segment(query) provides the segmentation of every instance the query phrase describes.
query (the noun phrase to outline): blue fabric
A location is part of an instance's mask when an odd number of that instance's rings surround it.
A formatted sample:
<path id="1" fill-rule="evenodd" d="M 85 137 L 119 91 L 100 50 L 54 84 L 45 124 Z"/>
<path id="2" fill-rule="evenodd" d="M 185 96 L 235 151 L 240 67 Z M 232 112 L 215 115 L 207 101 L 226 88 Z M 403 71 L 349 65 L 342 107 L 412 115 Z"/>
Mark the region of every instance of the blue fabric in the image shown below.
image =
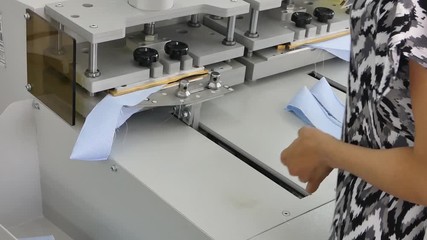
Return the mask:
<path id="1" fill-rule="evenodd" d="M 337 97 L 330 86 L 324 78 L 318 81 L 310 90 L 305 86 L 294 96 L 286 107 L 286 110 L 293 113 L 306 124 L 317 128 L 333 136 L 338 139 L 340 139 L 341 135 L 345 107 Z"/>
<path id="2" fill-rule="evenodd" d="M 34 237 L 26 238 L 19 238 L 19 240 L 55 240 L 55 238 L 51 235 L 47 236 Z"/>
<path id="3" fill-rule="evenodd" d="M 341 37 L 326 41 L 318 43 L 310 44 L 306 45 L 312 48 L 315 48 L 324 50 L 348 62 L 349 62 L 350 58 L 350 50 L 351 42 L 350 35 L 346 35 L 346 36 Z"/>
<path id="4" fill-rule="evenodd" d="M 116 97 L 108 95 L 100 102 L 94 108 L 87 117 L 72 152 L 70 158 L 74 160 L 81 160 L 92 161 L 107 160 L 110 154 L 116 129 L 120 127 L 129 118 L 134 114 L 142 110 L 141 107 L 135 106 L 148 98 L 151 94 L 160 90 L 164 86 L 160 86 L 152 88 Z"/>

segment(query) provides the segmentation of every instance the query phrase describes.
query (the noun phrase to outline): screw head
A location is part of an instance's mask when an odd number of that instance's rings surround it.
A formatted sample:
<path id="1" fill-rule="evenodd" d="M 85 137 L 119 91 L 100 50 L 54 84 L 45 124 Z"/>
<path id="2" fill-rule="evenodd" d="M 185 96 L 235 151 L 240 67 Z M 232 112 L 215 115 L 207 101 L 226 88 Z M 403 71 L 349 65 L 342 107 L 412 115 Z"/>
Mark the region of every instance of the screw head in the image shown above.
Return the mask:
<path id="1" fill-rule="evenodd" d="M 118 171 L 118 167 L 116 165 L 112 165 L 110 168 L 111 171 L 113 172 L 117 172 Z"/>
<path id="2" fill-rule="evenodd" d="M 140 47 L 136 49 L 135 49 L 133 53 L 134 61 L 138 62 L 140 66 L 146 67 L 150 67 L 152 64 L 153 63 L 158 61 L 159 59 L 159 54 L 157 50 L 152 48 L 144 47 Z"/>
<path id="3" fill-rule="evenodd" d="M 30 92 L 32 89 L 32 85 L 31 84 L 27 84 L 25 87 L 28 92 Z"/>
<path id="4" fill-rule="evenodd" d="M 166 43 L 164 47 L 164 51 L 168 54 L 171 59 L 176 60 L 181 60 L 181 57 L 188 54 L 189 48 L 189 47 L 186 43 L 178 41 L 171 41 L 167 43 Z"/>
<path id="5" fill-rule="evenodd" d="M 40 106 L 38 102 L 34 101 L 33 100 L 32 106 L 34 109 L 39 110 L 40 110 Z"/>
<path id="6" fill-rule="evenodd" d="M 183 112 L 183 117 L 187 119 L 191 116 L 190 112 L 186 111 Z"/>
<path id="7" fill-rule="evenodd" d="M 314 9 L 313 15 L 318 18 L 318 21 L 323 23 L 327 23 L 328 21 L 334 17 L 335 13 L 332 9 L 324 7 L 318 7 Z"/>
<path id="8" fill-rule="evenodd" d="M 291 21 L 292 21 L 295 23 L 296 27 L 301 28 L 305 28 L 307 24 L 310 24 L 312 20 L 312 15 L 308 13 L 304 12 L 294 12 L 291 17 Z"/>
<path id="9" fill-rule="evenodd" d="M 58 3 L 54 6 L 57 7 L 63 7 L 63 4 L 62 3 Z"/>
<path id="10" fill-rule="evenodd" d="M 292 214 L 288 211 L 286 210 L 283 210 L 282 213 L 283 216 L 288 217 Z"/>
<path id="11" fill-rule="evenodd" d="M 24 16 L 25 19 L 28 20 L 32 17 L 31 16 L 29 13 L 25 13 Z"/>
<path id="12" fill-rule="evenodd" d="M 93 24 L 92 24 L 88 27 L 93 28 L 95 28 L 93 29 L 98 28 L 98 25 L 94 24 Z"/>

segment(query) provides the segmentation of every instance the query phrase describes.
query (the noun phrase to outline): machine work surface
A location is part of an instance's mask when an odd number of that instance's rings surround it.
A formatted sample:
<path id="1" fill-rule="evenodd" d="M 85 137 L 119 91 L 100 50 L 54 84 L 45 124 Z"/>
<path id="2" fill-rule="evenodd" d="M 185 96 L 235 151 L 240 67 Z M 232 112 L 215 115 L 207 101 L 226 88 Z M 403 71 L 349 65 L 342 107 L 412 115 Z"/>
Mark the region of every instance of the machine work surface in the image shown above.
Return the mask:
<path id="1" fill-rule="evenodd" d="M 50 236 L 50 235 L 54 236 L 55 240 L 74 240 L 71 238 L 59 228 L 50 221 L 43 217 L 35 219 L 26 222 L 20 225 L 9 228 L 10 232 L 14 234 L 18 238 L 24 238 L 44 236 Z M 2 240 L 4 239 L 0 238 Z"/>
<path id="2" fill-rule="evenodd" d="M 325 240 L 329 238 L 329 230 L 331 226 L 332 222 L 332 214 L 334 210 L 335 206 L 335 202 L 331 202 L 324 205 L 293 220 L 280 225 L 251 239 L 252 240 L 276 240 L 280 239 L 285 240 L 306 240 L 313 239 Z"/>
<path id="3" fill-rule="evenodd" d="M 265 231 L 321 206 L 333 198 L 325 198 L 315 195 L 300 199 L 279 186 L 193 129 L 184 125 L 163 109 L 156 109 L 144 112 L 133 118 L 122 128 L 115 141 L 112 157 L 119 165 L 144 184 L 167 203 L 196 225 L 200 229 L 213 239 L 249 239 Z"/>
<path id="4" fill-rule="evenodd" d="M 16 240 L 16 238 L 6 229 L 1 225 L 0 226 L 0 239 L 5 240 Z"/>
<path id="5" fill-rule="evenodd" d="M 290 176 L 287 170 L 280 162 L 280 152 L 297 137 L 297 130 L 305 125 L 292 113 L 286 111 L 285 107 L 303 86 L 312 87 L 318 80 L 308 75 L 315 68 L 311 66 L 301 69 L 278 75 L 255 82 L 236 87 L 234 93 L 228 96 L 205 103 L 202 108 L 201 121 L 201 128 L 205 130 L 262 167 L 291 186 L 299 190 L 305 189 L 305 184 L 301 183 L 298 178 Z M 334 171 L 323 183 L 315 196 L 331 200 L 335 197 L 336 178 Z M 335 92 L 343 102 L 345 98 L 344 93 L 337 90 Z"/>

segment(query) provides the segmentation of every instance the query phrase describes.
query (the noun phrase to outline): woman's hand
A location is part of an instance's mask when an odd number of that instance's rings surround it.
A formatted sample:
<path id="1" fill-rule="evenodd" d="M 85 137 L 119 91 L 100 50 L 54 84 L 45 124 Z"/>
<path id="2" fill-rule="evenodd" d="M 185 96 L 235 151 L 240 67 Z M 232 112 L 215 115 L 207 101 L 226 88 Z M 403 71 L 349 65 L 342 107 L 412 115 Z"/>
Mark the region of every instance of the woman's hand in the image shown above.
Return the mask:
<path id="1" fill-rule="evenodd" d="M 314 128 L 308 127 L 304 127 L 299 130 L 297 139 L 287 148 L 282 151 L 281 158 L 282 163 L 288 168 L 289 172 L 292 176 L 298 176 L 301 182 L 307 183 L 306 190 L 307 192 L 312 193 L 316 191 L 323 180 L 328 176 L 332 169 L 327 163 L 327 157 L 325 153 L 325 146 L 332 144 L 337 140 L 331 136 Z"/>

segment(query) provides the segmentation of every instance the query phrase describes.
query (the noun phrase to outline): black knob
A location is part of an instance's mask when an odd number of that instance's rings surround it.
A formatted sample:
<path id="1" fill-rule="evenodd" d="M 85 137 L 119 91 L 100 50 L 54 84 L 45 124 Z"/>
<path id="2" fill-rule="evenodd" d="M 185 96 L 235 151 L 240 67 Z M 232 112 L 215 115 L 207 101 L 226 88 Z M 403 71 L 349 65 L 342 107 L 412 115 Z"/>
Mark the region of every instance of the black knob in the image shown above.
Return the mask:
<path id="1" fill-rule="evenodd" d="M 168 54 L 172 60 L 181 60 L 181 57 L 188 54 L 189 48 L 187 44 L 183 42 L 175 41 L 171 41 L 167 43 L 166 42 L 164 49 L 167 55 Z"/>
<path id="2" fill-rule="evenodd" d="M 300 28 L 305 28 L 306 25 L 311 23 L 312 17 L 312 15 L 308 13 L 304 12 L 296 12 L 292 14 L 291 21 L 295 22 L 296 26 Z"/>
<path id="3" fill-rule="evenodd" d="M 329 21 L 327 20 L 333 19 L 335 13 L 332 9 L 324 7 L 318 7 L 314 9 L 313 15 L 317 18 L 319 22 L 326 23 Z"/>
<path id="4" fill-rule="evenodd" d="M 140 66 L 149 67 L 151 66 L 153 62 L 157 62 L 159 59 L 159 54 L 157 50 L 152 48 L 142 47 L 138 47 L 140 48 L 135 49 L 133 53 L 134 59 L 135 61 L 139 63 Z"/>

